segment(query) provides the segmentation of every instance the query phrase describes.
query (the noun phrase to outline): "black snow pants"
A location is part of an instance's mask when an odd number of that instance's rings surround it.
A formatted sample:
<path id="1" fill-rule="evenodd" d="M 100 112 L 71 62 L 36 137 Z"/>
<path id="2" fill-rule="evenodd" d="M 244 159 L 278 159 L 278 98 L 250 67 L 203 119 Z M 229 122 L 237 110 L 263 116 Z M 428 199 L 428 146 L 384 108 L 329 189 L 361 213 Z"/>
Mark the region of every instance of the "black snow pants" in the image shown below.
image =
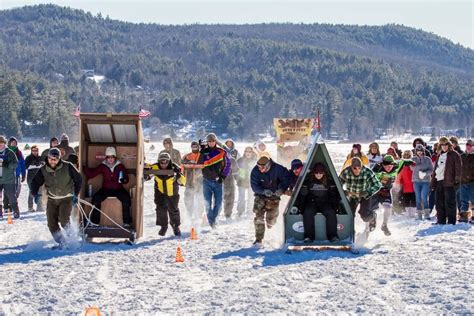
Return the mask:
<path id="1" fill-rule="evenodd" d="M 179 227 L 181 223 L 180 222 L 180 212 L 178 207 L 179 201 L 179 195 L 169 196 L 165 195 L 160 192 L 155 188 L 155 200 L 154 200 L 156 207 L 156 225 L 168 227 L 168 222 L 174 227 Z M 167 220 L 169 215 L 169 221 Z"/>

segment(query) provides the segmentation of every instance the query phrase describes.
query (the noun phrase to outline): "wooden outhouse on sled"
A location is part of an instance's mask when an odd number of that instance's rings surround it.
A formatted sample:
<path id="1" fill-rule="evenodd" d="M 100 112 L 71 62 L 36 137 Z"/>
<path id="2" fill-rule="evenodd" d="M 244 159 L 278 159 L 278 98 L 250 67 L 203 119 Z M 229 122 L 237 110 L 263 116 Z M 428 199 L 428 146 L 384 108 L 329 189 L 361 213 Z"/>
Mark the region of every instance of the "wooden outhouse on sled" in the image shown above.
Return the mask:
<path id="1" fill-rule="evenodd" d="M 294 191 L 288 203 L 284 212 L 284 237 L 285 243 L 289 251 L 294 250 L 312 249 L 316 250 L 327 249 L 339 249 L 355 251 L 354 244 L 354 217 L 333 164 L 325 144 L 314 141 L 311 147 L 302 171 L 295 186 Z M 307 174 L 310 173 L 314 166 L 317 162 L 324 163 L 328 177 L 332 178 L 337 187 L 341 200 L 337 212 L 337 233 L 340 241 L 335 242 L 328 242 L 326 235 L 326 219 L 323 214 L 317 213 L 314 218 L 315 224 L 315 241 L 311 243 L 303 243 L 304 236 L 303 217 L 301 214 L 291 214 L 290 210 L 292 209 L 300 192 L 304 180 Z"/>
<path id="2" fill-rule="evenodd" d="M 87 179 L 83 172 L 84 167 L 93 168 L 102 163 L 105 158 L 105 151 L 107 147 L 112 146 L 116 149 L 117 157 L 124 165 L 128 174 L 129 182 L 123 186 L 131 196 L 131 212 L 133 224 L 131 228 L 123 228 L 122 211 L 121 202 L 116 198 L 107 198 L 102 204 L 102 212 L 99 226 L 90 225 L 82 216 L 82 224 L 86 238 L 126 238 L 133 241 L 143 235 L 143 202 L 144 196 L 143 187 L 144 155 L 144 144 L 141 121 L 138 114 L 82 113 L 80 115 L 79 169 L 84 178 L 83 185 L 80 198 L 90 203 L 92 199 L 89 192 L 92 188 L 92 195 L 100 189 L 103 180 L 101 175 L 91 179 Z M 88 216 L 92 208 L 87 203 L 81 203 L 85 212 Z"/>

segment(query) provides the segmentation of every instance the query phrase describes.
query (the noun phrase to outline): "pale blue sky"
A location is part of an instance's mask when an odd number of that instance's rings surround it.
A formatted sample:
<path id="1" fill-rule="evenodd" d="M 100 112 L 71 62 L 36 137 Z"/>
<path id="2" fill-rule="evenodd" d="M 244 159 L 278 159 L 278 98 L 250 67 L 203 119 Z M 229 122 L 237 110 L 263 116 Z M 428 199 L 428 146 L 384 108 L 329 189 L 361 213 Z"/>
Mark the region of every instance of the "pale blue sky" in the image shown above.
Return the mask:
<path id="1" fill-rule="evenodd" d="M 0 0 L 0 9 L 6 9 L 30 4 L 45 3 L 54 3 L 59 5 L 82 9 L 94 13 L 102 12 L 103 17 L 109 14 L 110 18 L 132 22 L 150 22 L 162 24 L 190 24 L 194 23 L 209 24 L 221 23 L 226 24 L 233 24 L 274 22 L 353 24 L 364 25 L 381 25 L 389 23 L 395 23 L 413 27 L 437 34 L 467 47 L 474 48 L 473 29 L 474 1 L 468 0 L 453 1 L 403 0 L 371 0 L 367 1 L 345 0 L 294 0 L 281 0 L 277 1 L 265 0 L 250 1 L 220 0 L 209 0 L 205 1 L 195 0 L 137 0 L 56 0 L 44 1 Z"/>

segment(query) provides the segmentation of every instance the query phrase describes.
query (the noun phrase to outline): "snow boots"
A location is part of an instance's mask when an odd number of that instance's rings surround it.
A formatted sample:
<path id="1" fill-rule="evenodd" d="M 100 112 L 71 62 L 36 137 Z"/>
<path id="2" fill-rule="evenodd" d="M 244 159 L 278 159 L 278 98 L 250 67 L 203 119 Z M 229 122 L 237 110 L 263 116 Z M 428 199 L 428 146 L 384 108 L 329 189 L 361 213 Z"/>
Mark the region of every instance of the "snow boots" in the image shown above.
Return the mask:
<path id="1" fill-rule="evenodd" d="M 384 232 L 385 236 L 390 236 L 391 234 L 390 230 L 388 228 L 387 224 L 383 224 L 381 227 L 381 230 Z"/>
<path id="2" fill-rule="evenodd" d="M 467 223 L 469 220 L 469 212 L 465 211 L 466 212 L 460 212 L 459 215 L 459 220 L 457 220 L 461 223 Z"/>
<path id="3" fill-rule="evenodd" d="M 158 233 L 160 236 L 165 236 L 168 228 L 168 226 L 161 226 L 161 227 Z"/>
<path id="4" fill-rule="evenodd" d="M 179 237 L 181 236 L 181 232 L 179 226 L 173 226 L 173 232 L 175 236 Z"/>
<path id="5" fill-rule="evenodd" d="M 423 220 L 423 211 L 421 210 L 417 210 L 417 220 Z"/>
<path id="6" fill-rule="evenodd" d="M 377 215 L 374 211 L 372 220 L 369 221 L 369 231 L 371 232 L 375 230 L 376 226 L 376 223 Z"/>
<path id="7" fill-rule="evenodd" d="M 431 215 L 430 217 L 431 213 L 431 210 L 429 209 L 424 209 L 424 219 L 427 220 L 431 220 Z"/>

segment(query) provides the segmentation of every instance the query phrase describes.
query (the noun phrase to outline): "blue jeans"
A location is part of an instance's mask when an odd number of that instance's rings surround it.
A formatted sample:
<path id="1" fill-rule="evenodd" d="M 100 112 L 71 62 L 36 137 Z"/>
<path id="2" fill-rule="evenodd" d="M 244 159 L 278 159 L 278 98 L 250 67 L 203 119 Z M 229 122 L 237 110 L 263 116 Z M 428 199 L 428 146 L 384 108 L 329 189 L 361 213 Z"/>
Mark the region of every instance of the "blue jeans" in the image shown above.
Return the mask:
<path id="1" fill-rule="evenodd" d="M 209 224 L 211 225 L 215 223 L 222 205 L 223 185 L 220 183 L 203 178 L 203 194 L 205 202 L 206 211 Z M 214 206 L 212 206 L 212 199 L 214 195 Z"/>
<path id="2" fill-rule="evenodd" d="M 470 183 L 472 184 L 462 184 L 459 189 L 460 193 L 460 212 L 464 212 L 468 211 L 469 204 L 469 200 L 474 206 L 474 183 Z"/>
<path id="3" fill-rule="evenodd" d="M 417 210 L 421 210 L 430 208 L 429 207 L 428 199 L 430 188 L 430 183 L 426 182 L 414 182 L 413 181 L 416 200 L 416 206 Z"/>

